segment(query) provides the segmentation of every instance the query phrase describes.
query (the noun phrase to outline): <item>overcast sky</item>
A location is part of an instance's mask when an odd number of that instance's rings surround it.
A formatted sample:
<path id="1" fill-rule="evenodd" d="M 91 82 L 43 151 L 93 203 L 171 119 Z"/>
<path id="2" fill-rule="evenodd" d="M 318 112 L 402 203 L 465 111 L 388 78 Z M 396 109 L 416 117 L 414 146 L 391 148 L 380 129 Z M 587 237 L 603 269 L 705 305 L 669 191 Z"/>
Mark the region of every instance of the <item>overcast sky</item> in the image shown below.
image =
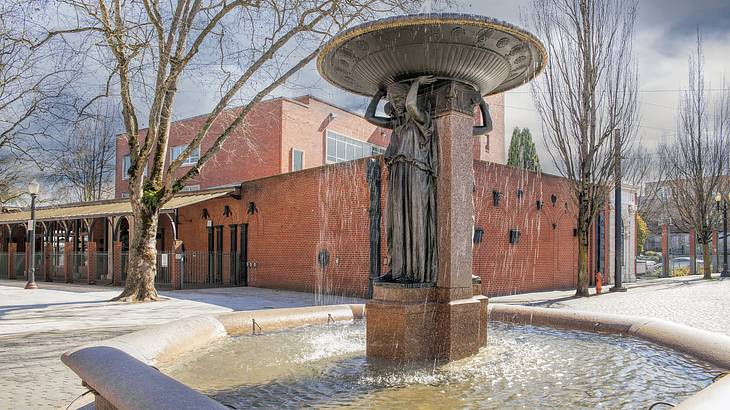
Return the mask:
<path id="1" fill-rule="evenodd" d="M 639 0 L 639 11 L 634 43 L 635 56 L 639 71 L 639 96 L 641 120 L 638 132 L 645 145 L 651 147 L 673 136 L 675 129 L 679 91 L 687 86 L 687 60 L 695 44 L 696 30 L 699 25 L 704 40 L 705 74 L 708 87 L 715 90 L 720 88 L 723 75 L 730 67 L 730 0 Z M 540 120 L 532 102 L 528 86 L 523 86 L 505 94 L 505 125 L 507 144 L 512 130 L 515 126 L 530 128 L 533 132 L 544 168 L 549 172 L 554 170 L 542 140 Z M 292 96 L 308 93 L 358 112 L 363 112 L 367 104 L 367 99 L 353 95 L 330 86 L 320 78 L 313 64 L 300 73 L 291 85 L 278 89 L 274 94 Z M 486 0 L 466 0 L 465 5 L 456 11 L 484 15 L 520 24 L 520 10 L 529 7 L 529 0 L 490 1 Z M 212 107 L 217 97 L 213 92 L 209 95 L 194 83 L 182 87 L 176 110 L 179 118 L 206 112 Z"/>

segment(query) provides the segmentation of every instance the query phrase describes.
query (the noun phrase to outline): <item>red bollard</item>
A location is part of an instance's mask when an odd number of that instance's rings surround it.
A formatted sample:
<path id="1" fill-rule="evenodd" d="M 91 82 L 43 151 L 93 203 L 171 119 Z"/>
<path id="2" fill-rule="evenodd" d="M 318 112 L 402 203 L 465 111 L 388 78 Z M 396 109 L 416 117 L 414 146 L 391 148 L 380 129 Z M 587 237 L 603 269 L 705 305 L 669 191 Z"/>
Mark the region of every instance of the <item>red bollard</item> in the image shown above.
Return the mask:
<path id="1" fill-rule="evenodd" d="M 601 272 L 597 272 L 596 275 L 596 295 L 601 294 L 602 288 L 602 276 Z"/>

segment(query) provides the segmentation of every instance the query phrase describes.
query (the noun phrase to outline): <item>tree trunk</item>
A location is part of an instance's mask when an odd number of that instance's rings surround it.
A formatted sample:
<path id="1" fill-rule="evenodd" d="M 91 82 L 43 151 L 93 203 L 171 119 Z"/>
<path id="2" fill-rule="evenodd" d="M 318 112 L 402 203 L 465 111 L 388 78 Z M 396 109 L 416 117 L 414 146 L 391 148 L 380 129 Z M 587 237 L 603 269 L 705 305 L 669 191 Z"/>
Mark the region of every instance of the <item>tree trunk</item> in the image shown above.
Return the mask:
<path id="1" fill-rule="evenodd" d="M 159 209 L 151 210 L 143 209 L 141 205 L 134 206 L 134 235 L 130 244 L 128 269 L 124 291 L 112 301 L 141 302 L 158 300 L 158 295 L 154 285 L 156 270 L 157 253 L 156 246 L 156 237 L 159 213 Z"/>
<path id="2" fill-rule="evenodd" d="M 711 265 L 710 244 L 708 243 L 702 243 L 703 251 L 703 264 L 704 262 L 703 270 L 704 274 L 703 279 L 711 279 Z"/>
<path id="3" fill-rule="evenodd" d="M 588 237 L 587 229 L 583 226 L 579 226 L 578 231 L 578 278 L 575 296 L 581 297 L 585 297 L 589 296 L 588 260 L 588 246 L 587 235 Z"/>

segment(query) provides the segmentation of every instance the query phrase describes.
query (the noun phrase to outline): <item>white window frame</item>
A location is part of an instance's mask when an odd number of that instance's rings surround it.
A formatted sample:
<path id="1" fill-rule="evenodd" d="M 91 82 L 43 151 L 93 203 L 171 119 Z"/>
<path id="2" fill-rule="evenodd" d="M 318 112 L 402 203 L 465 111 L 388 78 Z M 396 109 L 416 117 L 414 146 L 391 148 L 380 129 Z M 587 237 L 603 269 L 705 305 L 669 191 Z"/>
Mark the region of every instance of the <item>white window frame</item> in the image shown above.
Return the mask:
<path id="1" fill-rule="evenodd" d="M 350 137 L 341 133 L 329 130 L 326 130 L 325 141 L 325 160 L 326 164 L 331 164 L 359 159 L 381 154 L 385 152 L 385 148 L 383 147 Z M 335 140 L 335 144 L 339 143 L 343 144 L 345 151 L 344 157 L 338 156 L 337 152 L 333 153 L 329 152 L 328 147 L 328 143 L 330 139 Z M 351 149 L 354 154 L 352 159 L 347 154 Z M 370 152 L 369 156 L 365 154 L 366 150 Z M 373 153 L 373 150 L 378 150 L 378 153 Z"/>
<path id="2" fill-rule="evenodd" d="M 190 166 L 195 165 L 198 161 L 200 157 L 200 145 L 194 148 L 189 156 L 182 162 L 181 166 Z M 171 148 L 170 151 L 170 160 L 171 162 L 175 160 L 189 145 L 179 145 Z M 178 151 L 177 155 L 174 154 L 177 149 Z"/>
<path id="3" fill-rule="evenodd" d="M 182 192 L 191 192 L 200 190 L 200 184 L 192 184 L 190 185 L 185 185 L 181 191 Z"/>
<path id="4" fill-rule="evenodd" d="M 127 180 L 129 179 L 128 172 L 129 166 L 131 166 L 131 154 L 127 154 L 122 156 L 122 178 L 123 180 Z M 147 166 L 145 166 L 143 170 L 143 175 L 147 177 L 148 173 Z M 126 164 L 128 160 L 129 164 Z"/>
<path id="5" fill-rule="evenodd" d="M 302 150 L 295 148 L 291 148 L 291 167 L 290 167 L 292 172 L 302 170 L 305 168 L 305 152 Z M 297 169 L 295 169 L 295 161 L 296 155 L 297 153 L 301 153 L 301 167 Z"/>

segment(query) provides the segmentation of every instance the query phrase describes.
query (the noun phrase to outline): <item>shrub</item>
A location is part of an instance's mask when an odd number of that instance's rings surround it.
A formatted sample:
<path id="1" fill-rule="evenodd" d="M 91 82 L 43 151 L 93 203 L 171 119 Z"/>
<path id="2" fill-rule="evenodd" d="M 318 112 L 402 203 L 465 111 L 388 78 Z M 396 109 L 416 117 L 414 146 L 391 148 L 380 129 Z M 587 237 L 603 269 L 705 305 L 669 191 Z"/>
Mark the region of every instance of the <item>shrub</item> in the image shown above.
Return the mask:
<path id="1" fill-rule="evenodd" d="M 690 273 L 690 268 L 688 267 L 684 267 L 680 268 L 674 268 L 672 271 L 671 276 L 673 277 L 677 277 L 688 276 Z"/>

